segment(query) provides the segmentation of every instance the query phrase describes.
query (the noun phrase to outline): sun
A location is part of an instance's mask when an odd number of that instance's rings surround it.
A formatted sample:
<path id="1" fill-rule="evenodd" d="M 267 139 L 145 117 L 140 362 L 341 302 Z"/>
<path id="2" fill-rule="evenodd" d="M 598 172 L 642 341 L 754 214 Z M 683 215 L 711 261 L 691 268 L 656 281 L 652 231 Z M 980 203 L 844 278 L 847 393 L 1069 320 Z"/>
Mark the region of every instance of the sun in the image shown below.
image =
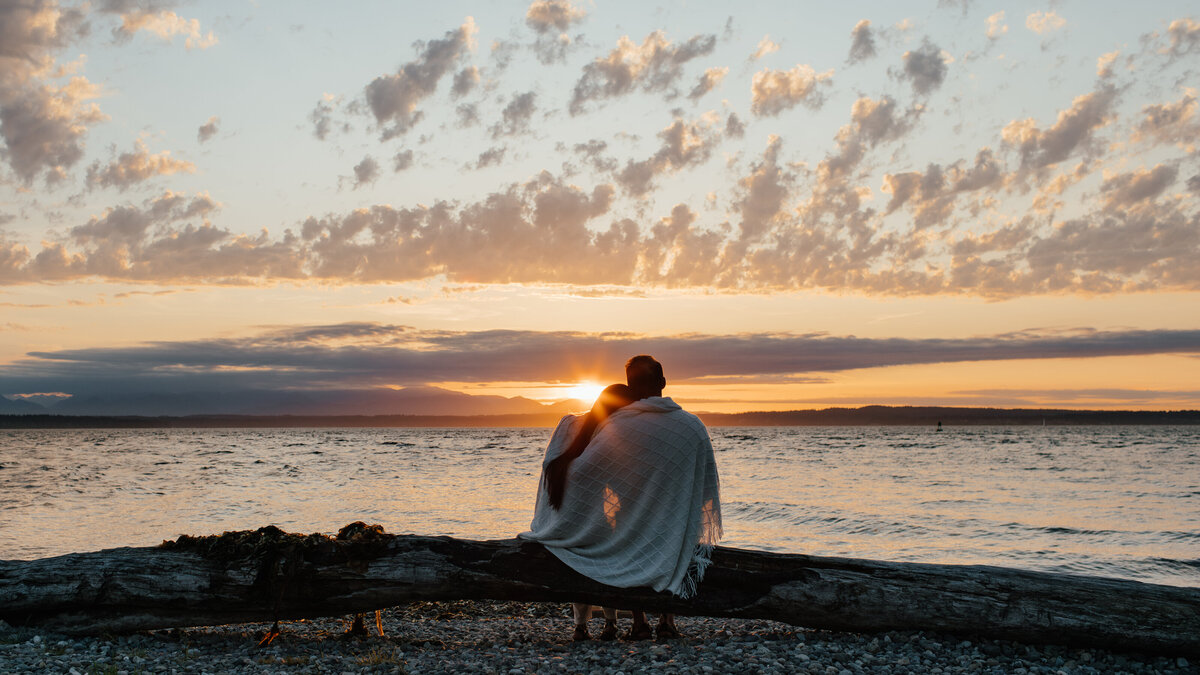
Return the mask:
<path id="1" fill-rule="evenodd" d="M 563 392 L 564 396 L 567 398 L 580 400 L 589 405 L 598 397 L 605 387 L 590 381 L 583 381 L 567 388 Z"/>

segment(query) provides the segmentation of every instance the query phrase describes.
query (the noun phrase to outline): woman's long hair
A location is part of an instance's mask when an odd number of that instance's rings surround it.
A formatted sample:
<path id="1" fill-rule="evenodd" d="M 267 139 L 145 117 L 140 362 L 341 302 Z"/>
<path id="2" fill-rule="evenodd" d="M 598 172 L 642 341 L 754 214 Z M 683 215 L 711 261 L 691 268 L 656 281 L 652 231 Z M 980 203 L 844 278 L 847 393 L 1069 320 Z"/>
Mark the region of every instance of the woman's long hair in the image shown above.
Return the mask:
<path id="1" fill-rule="evenodd" d="M 579 431 L 566 450 L 560 455 L 549 462 L 544 471 L 544 478 L 550 505 L 556 510 L 561 508 L 566 486 L 567 473 L 571 462 L 582 454 L 590 441 L 598 425 L 614 411 L 638 399 L 632 390 L 624 384 L 614 384 L 605 388 L 599 396 L 591 409 L 586 415 Z"/>

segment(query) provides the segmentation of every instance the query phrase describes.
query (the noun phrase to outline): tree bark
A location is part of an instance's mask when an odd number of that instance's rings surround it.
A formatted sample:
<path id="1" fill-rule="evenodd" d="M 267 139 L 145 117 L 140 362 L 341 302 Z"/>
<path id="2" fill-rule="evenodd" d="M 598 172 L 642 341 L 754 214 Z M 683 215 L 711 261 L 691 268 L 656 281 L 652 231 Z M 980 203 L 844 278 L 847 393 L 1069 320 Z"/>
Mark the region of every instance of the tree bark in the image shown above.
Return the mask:
<path id="1" fill-rule="evenodd" d="M 599 584 L 572 571 L 541 545 L 517 540 L 473 541 L 450 538 L 383 534 L 380 528 L 361 528 L 344 537 L 290 535 L 273 528 L 200 539 L 185 537 L 156 548 L 122 548 L 29 561 L 0 561 L 0 619 L 13 625 L 34 626 L 70 634 L 117 633 L 150 629 L 342 615 L 421 600 L 486 599 L 532 601 L 588 601 L 601 605 L 692 615 L 770 619 L 805 627 L 843 631 L 926 630 L 973 636 L 1200 657 L 1200 589 L 993 567 L 884 562 L 765 552 L 718 547 L 697 596 L 687 601 L 645 588 L 621 589 Z"/>

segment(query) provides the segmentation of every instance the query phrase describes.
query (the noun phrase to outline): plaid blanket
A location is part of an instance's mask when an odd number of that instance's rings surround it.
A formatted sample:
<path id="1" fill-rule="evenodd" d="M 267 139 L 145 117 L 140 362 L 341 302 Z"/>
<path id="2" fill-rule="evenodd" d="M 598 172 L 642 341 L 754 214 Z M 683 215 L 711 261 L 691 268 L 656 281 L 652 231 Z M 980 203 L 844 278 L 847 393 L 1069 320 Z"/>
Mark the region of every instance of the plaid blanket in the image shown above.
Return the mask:
<path id="1" fill-rule="evenodd" d="M 628 405 L 601 422 L 585 451 L 570 465 L 562 509 L 552 509 L 541 481 L 531 528 L 518 537 L 539 542 L 571 568 L 599 582 L 618 587 L 649 587 L 685 598 L 693 596 L 710 560 L 711 550 L 722 535 L 718 474 L 711 442 L 703 423 L 667 397 L 651 397 Z M 560 422 L 548 446 L 542 467 L 566 449 L 582 424 L 584 415 L 569 415 Z"/>

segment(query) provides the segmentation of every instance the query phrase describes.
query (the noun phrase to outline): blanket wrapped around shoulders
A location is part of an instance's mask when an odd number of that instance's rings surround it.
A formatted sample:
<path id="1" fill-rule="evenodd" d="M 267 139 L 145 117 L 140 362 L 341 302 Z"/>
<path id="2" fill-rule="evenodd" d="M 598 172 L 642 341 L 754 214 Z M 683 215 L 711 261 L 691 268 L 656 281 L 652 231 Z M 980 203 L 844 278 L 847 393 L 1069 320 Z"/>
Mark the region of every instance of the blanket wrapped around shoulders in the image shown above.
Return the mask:
<path id="1" fill-rule="evenodd" d="M 599 582 L 618 587 L 649 587 L 685 598 L 693 596 L 710 560 L 711 550 L 722 535 L 718 475 L 711 442 L 702 422 L 666 397 L 650 397 L 617 410 L 597 428 L 584 453 L 570 464 L 562 507 L 557 511 L 550 506 L 543 480 L 540 484 L 531 530 L 518 536 L 539 542 L 571 568 Z M 581 427 L 585 415 L 569 415 L 560 422 L 547 448 L 543 468 L 569 446 Z"/>

